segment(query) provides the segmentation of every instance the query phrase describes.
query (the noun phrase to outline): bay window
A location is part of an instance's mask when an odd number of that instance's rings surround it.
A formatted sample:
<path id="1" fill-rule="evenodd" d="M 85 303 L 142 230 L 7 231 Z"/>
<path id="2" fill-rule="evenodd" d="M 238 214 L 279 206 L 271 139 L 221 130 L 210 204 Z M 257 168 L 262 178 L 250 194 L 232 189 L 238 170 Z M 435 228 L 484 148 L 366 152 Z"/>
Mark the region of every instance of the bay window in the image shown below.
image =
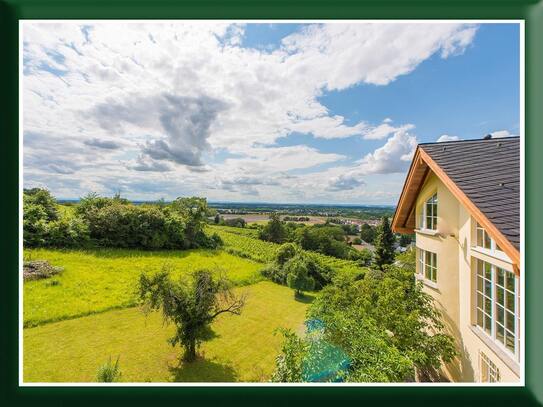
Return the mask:
<path id="1" fill-rule="evenodd" d="M 518 283 L 517 279 L 513 273 L 484 261 L 477 259 L 476 286 L 476 324 L 490 337 L 502 347 L 514 355 L 518 355 L 519 345 L 519 330 Z"/>

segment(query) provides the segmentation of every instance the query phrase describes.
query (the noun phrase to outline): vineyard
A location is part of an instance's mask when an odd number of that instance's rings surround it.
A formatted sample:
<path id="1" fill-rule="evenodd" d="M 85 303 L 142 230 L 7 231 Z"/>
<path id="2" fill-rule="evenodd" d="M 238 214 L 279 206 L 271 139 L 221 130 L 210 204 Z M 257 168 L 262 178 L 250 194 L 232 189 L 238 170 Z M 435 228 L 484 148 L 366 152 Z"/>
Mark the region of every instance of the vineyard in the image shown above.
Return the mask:
<path id="1" fill-rule="evenodd" d="M 207 227 L 211 233 L 215 232 L 221 237 L 224 243 L 224 250 L 231 254 L 263 263 L 267 263 L 273 261 L 280 245 L 273 243 L 260 240 L 257 237 L 257 230 L 244 228 L 238 228 L 212 225 Z M 314 258 L 322 264 L 327 265 L 339 272 L 357 274 L 362 273 L 365 269 L 361 267 L 354 261 L 339 259 L 314 252 L 305 251 L 306 254 Z"/>

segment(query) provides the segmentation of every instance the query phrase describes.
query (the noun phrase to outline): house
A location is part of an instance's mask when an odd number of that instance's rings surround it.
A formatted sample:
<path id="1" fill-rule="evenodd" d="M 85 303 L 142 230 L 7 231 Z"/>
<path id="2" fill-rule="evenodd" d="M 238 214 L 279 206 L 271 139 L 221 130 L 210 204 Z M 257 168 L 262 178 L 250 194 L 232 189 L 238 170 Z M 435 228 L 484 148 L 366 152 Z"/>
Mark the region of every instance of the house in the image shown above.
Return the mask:
<path id="1" fill-rule="evenodd" d="M 520 382 L 522 326 L 521 315 L 522 296 L 520 278 L 522 274 L 520 220 L 520 141 L 518 137 L 493 138 L 477 140 L 419 144 L 416 150 L 393 218 L 392 227 L 396 233 L 416 233 L 417 277 L 423 282 L 424 288 L 435 300 L 436 306 L 441 310 L 446 329 L 457 341 L 459 356 L 454 362 L 446 365 L 443 372 L 452 382 Z"/>

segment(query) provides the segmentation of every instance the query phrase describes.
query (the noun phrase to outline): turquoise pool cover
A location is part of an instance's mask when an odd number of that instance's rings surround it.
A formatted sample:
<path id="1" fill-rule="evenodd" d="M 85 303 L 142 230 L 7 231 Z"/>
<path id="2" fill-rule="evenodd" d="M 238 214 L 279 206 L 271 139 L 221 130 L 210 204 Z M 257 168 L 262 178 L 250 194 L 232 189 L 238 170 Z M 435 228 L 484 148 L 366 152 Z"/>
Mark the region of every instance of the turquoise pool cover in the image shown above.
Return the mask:
<path id="1" fill-rule="evenodd" d="M 305 322 L 306 328 L 306 335 L 310 342 L 310 349 L 308 357 L 304 360 L 303 369 L 304 380 L 308 382 L 339 382 L 343 381 L 343 375 L 348 369 L 350 364 L 350 360 L 348 356 L 341 348 L 329 343 L 323 339 L 323 334 L 325 326 L 322 320 L 315 319 L 310 319 Z"/>

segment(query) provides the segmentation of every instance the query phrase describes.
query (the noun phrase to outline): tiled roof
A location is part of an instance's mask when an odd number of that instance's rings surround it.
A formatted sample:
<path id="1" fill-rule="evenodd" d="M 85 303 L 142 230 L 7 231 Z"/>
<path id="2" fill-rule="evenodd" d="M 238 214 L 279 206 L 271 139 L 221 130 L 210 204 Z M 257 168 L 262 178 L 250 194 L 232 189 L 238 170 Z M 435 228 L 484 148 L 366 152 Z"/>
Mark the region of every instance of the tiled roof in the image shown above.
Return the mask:
<path id="1" fill-rule="evenodd" d="M 482 139 L 451 142 L 429 143 L 419 145 L 462 191 L 470 200 L 519 251 L 520 249 L 520 137 L 508 137 L 506 138 Z"/>

